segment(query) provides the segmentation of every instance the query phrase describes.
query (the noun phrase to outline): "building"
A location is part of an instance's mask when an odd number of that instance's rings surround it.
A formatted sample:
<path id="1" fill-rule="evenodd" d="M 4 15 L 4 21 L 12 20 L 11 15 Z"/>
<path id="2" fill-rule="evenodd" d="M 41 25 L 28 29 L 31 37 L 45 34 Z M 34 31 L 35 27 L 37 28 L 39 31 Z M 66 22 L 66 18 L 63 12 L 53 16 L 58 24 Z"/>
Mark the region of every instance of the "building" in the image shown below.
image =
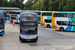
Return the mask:
<path id="1" fill-rule="evenodd" d="M 14 7 L 0 7 L 0 10 L 22 10 L 20 8 Z"/>

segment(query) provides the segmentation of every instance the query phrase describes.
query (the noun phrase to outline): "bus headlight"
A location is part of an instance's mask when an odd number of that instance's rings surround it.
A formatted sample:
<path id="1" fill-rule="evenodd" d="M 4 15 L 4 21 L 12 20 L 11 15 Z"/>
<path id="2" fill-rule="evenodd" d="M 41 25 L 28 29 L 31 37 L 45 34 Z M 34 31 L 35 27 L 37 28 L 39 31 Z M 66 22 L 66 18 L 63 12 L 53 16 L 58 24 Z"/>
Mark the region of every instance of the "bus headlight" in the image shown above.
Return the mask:
<path id="1" fill-rule="evenodd" d="M 4 32 L 2 31 L 0 31 L 0 32 Z"/>

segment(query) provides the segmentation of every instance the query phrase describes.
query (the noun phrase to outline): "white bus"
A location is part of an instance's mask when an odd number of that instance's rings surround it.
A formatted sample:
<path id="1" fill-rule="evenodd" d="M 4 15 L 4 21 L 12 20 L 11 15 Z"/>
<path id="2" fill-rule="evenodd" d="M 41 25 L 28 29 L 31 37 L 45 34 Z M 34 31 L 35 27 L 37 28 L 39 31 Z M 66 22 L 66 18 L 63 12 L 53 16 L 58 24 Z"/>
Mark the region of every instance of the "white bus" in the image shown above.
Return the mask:
<path id="1" fill-rule="evenodd" d="M 20 15 L 21 11 L 11 11 L 10 14 L 11 14 L 10 19 L 11 23 L 12 21 L 12 20 L 16 22 L 14 23 L 19 23 L 20 21 Z"/>
<path id="2" fill-rule="evenodd" d="M 54 30 L 67 31 L 75 31 L 75 12 L 53 12 L 52 17 L 52 29 Z"/>
<path id="3" fill-rule="evenodd" d="M 50 28 L 51 27 L 52 15 L 53 11 L 42 11 L 41 14 L 41 26 Z"/>

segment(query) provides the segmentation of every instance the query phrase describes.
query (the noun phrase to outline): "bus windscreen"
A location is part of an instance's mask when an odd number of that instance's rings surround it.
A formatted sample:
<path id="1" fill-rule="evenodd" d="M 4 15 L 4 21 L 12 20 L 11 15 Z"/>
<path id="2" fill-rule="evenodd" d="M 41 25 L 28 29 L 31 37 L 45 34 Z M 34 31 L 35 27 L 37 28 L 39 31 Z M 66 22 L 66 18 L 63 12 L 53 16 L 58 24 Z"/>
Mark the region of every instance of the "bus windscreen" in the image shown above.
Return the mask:
<path id="1" fill-rule="evenodd" d="M 3 19 L 0 19 L 0 29 L 4 29 L 4 23 Z"/>
<path id="2" fill-rule="evenodd" d="M 0 13 L 0 19 L 3 19 L 3 13 Z"/>
<path id="3" fill-rule="evenodd" d="M 21 21 L 37 21 L 37 16 L 33 14 L 22 14 L 21 17 Z"/>

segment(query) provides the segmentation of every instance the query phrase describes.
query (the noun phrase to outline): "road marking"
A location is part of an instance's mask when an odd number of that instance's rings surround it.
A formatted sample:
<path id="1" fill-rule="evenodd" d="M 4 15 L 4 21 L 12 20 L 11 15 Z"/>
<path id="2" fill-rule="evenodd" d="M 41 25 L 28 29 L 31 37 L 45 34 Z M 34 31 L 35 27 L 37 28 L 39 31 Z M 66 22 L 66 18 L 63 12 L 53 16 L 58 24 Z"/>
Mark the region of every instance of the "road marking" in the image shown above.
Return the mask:
<path id="1" fill-rule="evenodd" d="M 39 28 L 38 29 L 39 31 Z"/>
<path id="2" fill-rule="evenodd" d="M 17 28 L 20 29 L 20 27 Z"/>
<path id="3" fill-rule="evenodd" d="M 6 27 L 6 24 L 5 25 Z"/>
<path id="4" fill-rule="evenodd" d="M 14 41 L 13 40 L 13 44 L 16 45 Z"/>

